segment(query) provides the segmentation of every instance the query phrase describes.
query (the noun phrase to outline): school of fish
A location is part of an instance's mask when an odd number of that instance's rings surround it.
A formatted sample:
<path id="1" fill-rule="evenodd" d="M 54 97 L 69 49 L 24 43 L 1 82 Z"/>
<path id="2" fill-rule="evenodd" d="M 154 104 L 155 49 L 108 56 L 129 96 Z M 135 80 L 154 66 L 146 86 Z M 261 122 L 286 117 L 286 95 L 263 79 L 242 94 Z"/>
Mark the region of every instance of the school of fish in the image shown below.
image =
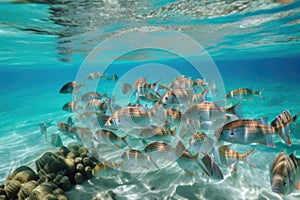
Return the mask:
<path id="1" fill-rule="evenodd" d="M 112 90 L 103 93 L 88 90 L 88 82 L 103 80 L 117 83 L 118 75 L 114 74 L 110 75 L 97 72 L 88 75 L 84 83 L 69 82 L 61 87 L 59 94 L 73 94 L 73 101 L 68 102 L 61 108 L 65 111 L 72 113 L 66 122 L 58 122 L 57 127 L 60 132 L 86 146 L 99 163 L 93 170 L 94 176 L 104 176 L 112 173 L 115 169 L 138 173 L 159 170 L 174 163 L 189 176 L 197 175 L 205 179 L 220 180 L 225 179 L 223 174 L 227 169 L 232 173 L 238 173 L 238 162 L 244 162 L 252 168 L 256 168 L 256 164 L 251 161 L 251 155 L 255 150 L 252 145 L 264 145 L 270 148 L 275 148 L 273 137 L 279 137 L 285 145 L 292 146 L 290 135 L 290 125 L 296 122 L 299 113 L 293 116 L 288 110 L 278 113 L 277 117 L 269 123 L 267 117 L 255 119 L 243 118 L 241 108 L 242 102 L 252 100 L 260 101 L 264 100 L 262 93 L 264 89 L 256 91 L 246 88 L 238 88 L 228 92 L 224 98 L 227 106 L 223 107 L 217 102 L 212 102 L 210 96 L 211 90 L 215 89 L 215 85 L 200 78 L 195 79 L 182 75 L 175 77 L 171 83 L 165 83 L 164 80 L 148 81 L 149 77 L 140 77 L 130 83 L 118 83 L 114 87 L 121 87 L 122 94 L 111 94 Z M 270 189 L 274 192 L 284 196 L 296 189 L 300 190 L 300 160 L 294 154 L 288 155 L 280 151 L 271 164 L 269 169 L 270 177 Z M 238 152 L 231 145 L 243 145 L 248 148 L 248 152 Z M 103 149 L 107 149 L 115 158 L 104 157 Z M 119 103 L 116 97 L 120 97 L 128 100 L 126 105 Z M 46 124 L 40 124 L 40 130 L 46 136 Z"/>

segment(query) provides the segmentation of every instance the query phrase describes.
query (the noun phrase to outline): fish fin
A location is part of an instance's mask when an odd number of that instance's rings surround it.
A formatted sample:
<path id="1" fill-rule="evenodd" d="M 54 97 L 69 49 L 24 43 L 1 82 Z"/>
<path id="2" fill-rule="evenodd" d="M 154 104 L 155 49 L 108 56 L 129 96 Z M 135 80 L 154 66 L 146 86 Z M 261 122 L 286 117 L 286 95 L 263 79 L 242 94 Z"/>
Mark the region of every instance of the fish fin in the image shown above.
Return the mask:
<path id="1" fill-rule="evenodd" d="M 266 135 L 266 142 L 264 143 L 265 142 L 260 143 L 263 144 L 269 147 L 274 148 L 275 148 L 275 145 L 274 144 L 272 135 L 268 135 L 267 137 Z"/>
<path id="2" fill-rule="evenodd" d="M 237 116 L 237 117 L 242 118 L 242 115 L 241 102 L 238 102 L 238 103 L 226 109 L 226 112 Z"/>
<path id="3" fill-rule="evenodd" d="M 194 173 L 187 169 L 184 169 L 184 170 L 188 175 L 193 176 L 194 176 Z"/>
<path id="4" fill-rule="evenodd" d="M 265 99 L 262 95 L 263 90 L 264 91 L 264 88 L 263 88 L 259 90 L 254 93 L 257 94 L 261 99 L 265 100 Z"/>
<path id="5" fill-rule="evenodd" d="M 275 129 L 275 134 L 279 135 L 282 140 L 289 146 L 293 145 L 292 144 L 289 136 L 290 132 L 290 130 L 289 126 L 292 120 L 292 118 L 289 111 L 287 110 L 280 114 L 272 121 L 270 125 L 274 127 Z"/>

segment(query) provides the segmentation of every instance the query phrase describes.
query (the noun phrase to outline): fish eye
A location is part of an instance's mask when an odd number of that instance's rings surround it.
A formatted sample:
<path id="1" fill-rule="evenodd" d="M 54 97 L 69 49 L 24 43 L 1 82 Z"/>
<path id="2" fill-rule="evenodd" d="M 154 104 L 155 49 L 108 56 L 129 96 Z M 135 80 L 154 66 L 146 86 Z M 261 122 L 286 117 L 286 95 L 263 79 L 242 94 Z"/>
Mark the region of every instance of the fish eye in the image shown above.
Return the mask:
<path id="1" fill-rule="evenodd" d="M 230 136 L 234 136 L 234 133 L 232 132 L 231 131 Z"/>
<path id="2" fill-rule="evenodd" d="M 283 186 L 286 186 L 287 183 L 285 179 L 283 179 Z"/>
<path id="3" fill-rule="evenodd" d="M 165 100 L 168 100 L 168 97 L 165 97 Z"/>
<path id="4" fill-rule="evenodd" d="M 111 125 L 113 122 L 113 120 L 108 121 L 110 122 Z"/>

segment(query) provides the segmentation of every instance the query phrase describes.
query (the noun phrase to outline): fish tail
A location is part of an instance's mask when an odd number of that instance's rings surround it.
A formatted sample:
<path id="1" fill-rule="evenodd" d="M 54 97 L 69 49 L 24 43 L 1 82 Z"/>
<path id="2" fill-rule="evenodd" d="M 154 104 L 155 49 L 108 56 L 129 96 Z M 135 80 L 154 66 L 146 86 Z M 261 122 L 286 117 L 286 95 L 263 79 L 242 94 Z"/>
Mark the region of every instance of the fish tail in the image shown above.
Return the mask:
<path id="1" fill-rule="evenodd" d="M 263 95 L 262 97 L 262 93 L 264 90 L 264 88 L 261 89 L 255 92 L 256 96 L 257 95 L 262 99 L 264 99 Z"/>
<path id="2" fill-rule="evenodd" d="M 256 165 L 251 162 L 249 158 L 251 157 L 249 157 L 255 149 L 254 148 L 252 149 L 248 152 L 244 154 L 239 154 L 238 158 L 241 159 L 243 159 L 245 163 L 249 164 L 251 167 L 256 168 Z"/>
<path id="3" fill-rule="evenodd" d="M 120 139 L 131 149 L 133 148 L 127 143 L 126 139 L 128 135 L 125 136 Z"/>
<path id="4" fill-rule="evenodd" d="M 238 103 L 228 108 L 227 107 L 227 111 L 226 109 L 227 113 L 235 115 L 239 118 L 242 118 L 242 115 L 241 102 L 238 102 Z"/>
<path id="5" fill-rule="evenodd" d="M 212 176 L 211 175 L 211 173 L 209 173 L 209 171 L 205 168 L 207 167 L 205 167 L 198 161 L 199 153 L 199 152 L 193 156 L 193 158 L 196 162 L 197 164 L 208 177 Z"/>
<path id="6" fill-rule="evenodd" d="M 290 132 L 290 128 L 289 126 L 292 121 L 292 118 L 289 111 L 287 110 L 280 114 L 272 121 L 270 125 L 275 128 L 275 134 L 279 135 L 283 141 L 289 145 L 290 147 L 292 144 L 289 136 Z"/>

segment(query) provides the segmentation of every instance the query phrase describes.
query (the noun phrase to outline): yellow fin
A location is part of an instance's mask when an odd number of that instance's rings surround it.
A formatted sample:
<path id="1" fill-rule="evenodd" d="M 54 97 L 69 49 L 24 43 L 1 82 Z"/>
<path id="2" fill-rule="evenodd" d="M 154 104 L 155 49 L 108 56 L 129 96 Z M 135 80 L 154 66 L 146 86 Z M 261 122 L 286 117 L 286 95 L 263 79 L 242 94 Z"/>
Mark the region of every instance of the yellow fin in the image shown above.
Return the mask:
<path id="1" fill-rule="evenodd" d="M 297 187 L 296 185 L 297 190 L 300 190 L 300 180 L 297 184 Z"/>

